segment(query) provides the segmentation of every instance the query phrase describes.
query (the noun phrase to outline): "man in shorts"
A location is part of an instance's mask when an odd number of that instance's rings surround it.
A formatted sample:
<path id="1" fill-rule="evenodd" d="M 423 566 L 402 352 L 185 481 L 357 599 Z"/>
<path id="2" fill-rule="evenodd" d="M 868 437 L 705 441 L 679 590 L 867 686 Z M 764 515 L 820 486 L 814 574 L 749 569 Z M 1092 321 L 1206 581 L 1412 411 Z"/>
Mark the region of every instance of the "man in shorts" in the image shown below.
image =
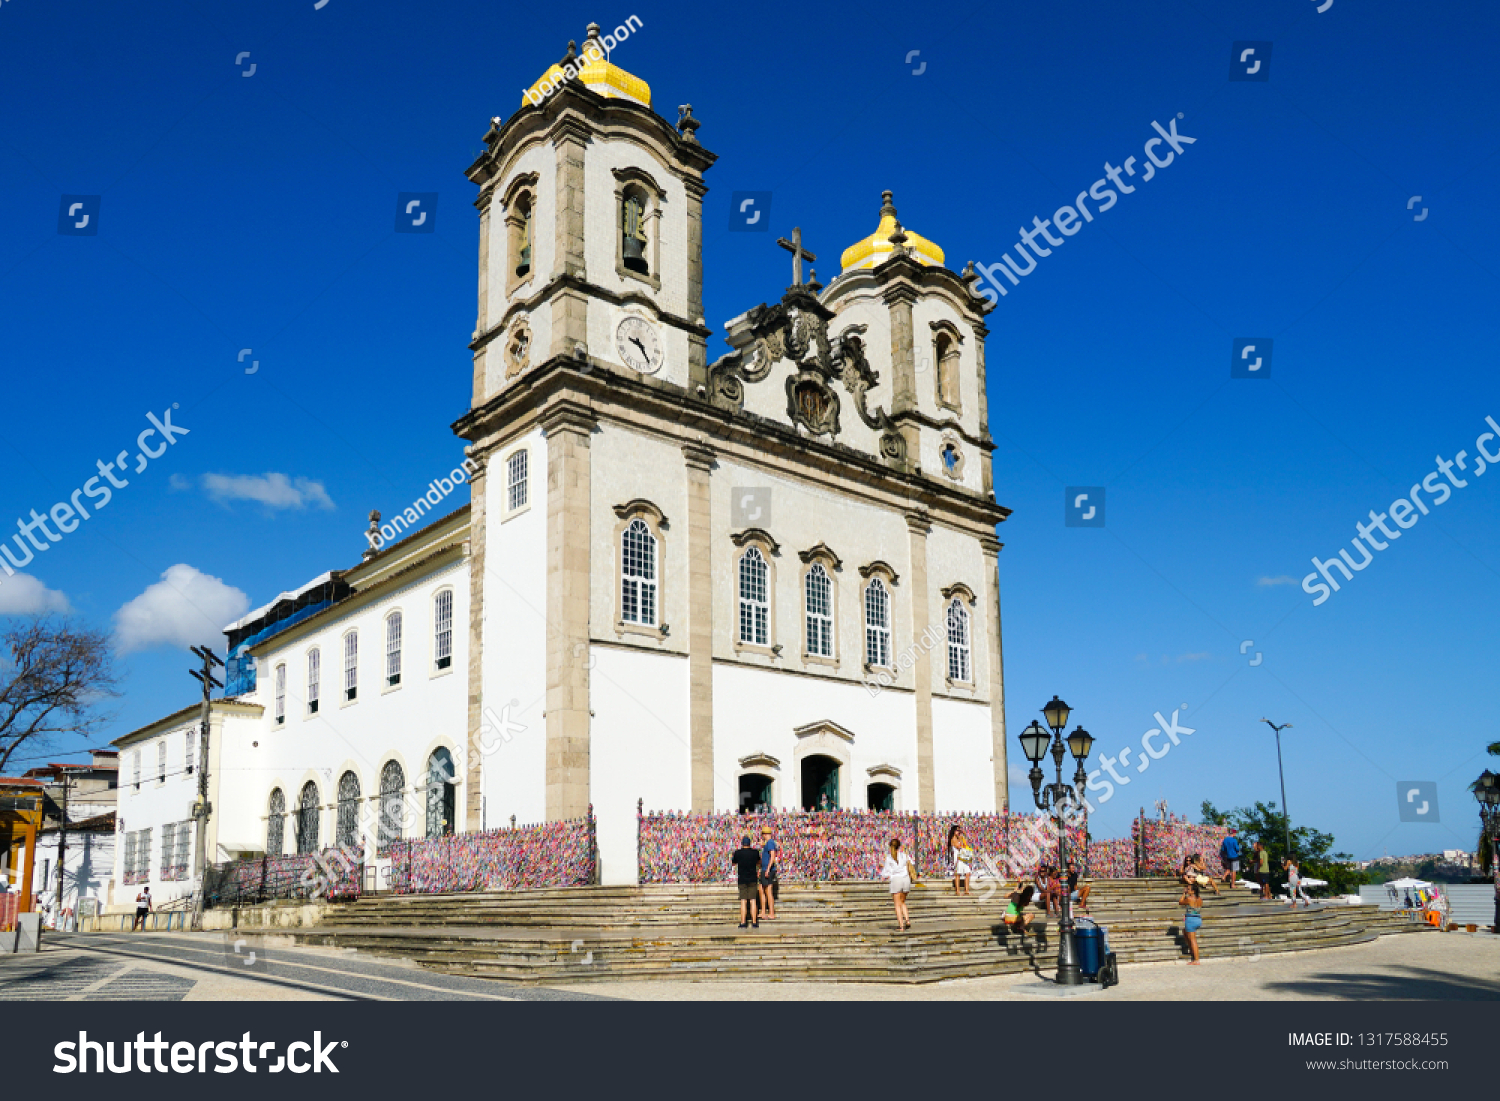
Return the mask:
<path id="1" fill-rule="evenodd" d="M 1077 866 L 1073 860 L 1069 860 L 1067 864 L 1066 887 L 1071 901 L 1077 904 L 1080 910 L 1086 913 L 1088 898 L 1091 891 L 1091 884 L 1081 879 Z"/>
<path id="2" fill-rule="evenodd" d="M 761 859 L 758 883 L 760 911 L 765 918 L 774 920 L 776 895 L 779 888 L 779 846 L 773 836 L 773 831 L 770 825 L 764 825 L 761 830 L 762 838 Z"/>
<path id="3" fill-rule="evenodd" d="M 741 930 L 747 927 L 747 912 L 750 926 L 758 928 L 758 876 L 761 860 L 760 851 L 753 847 L 750 835 L 742 836 L 741 847 L 732 854 L 731 861 L 737 872 L 740 921 L 738 926 Z"/>
<path id="4" fill-rule="evenodd" d="M 131 931 L 134 932 L 138 926 L 144 932 L 146 916 L 152 911 L 152 901 L 149 886 L 146 886 L 136 898 L 136 909 Z"/>
<path id="5" fill-rule="evenodd" d="M 1236 876 L 1240 869 L 1241 848 L 1236 829 L 1231 826 L 1221 845 L 1220 857 L 1222 866 L 1224 870 L 1223 876 L 1228 886 L 1234 888 Z"/>
<path id="6" fill-rule="evenodd" d="M 1261 842 L 1257 840 L 1252 854 L 1255 862 L 1256 874 L 1256 879 L 1260 886 L 1261 900 L 1271 901 L 1271 882 L 1269 853 Z"/>

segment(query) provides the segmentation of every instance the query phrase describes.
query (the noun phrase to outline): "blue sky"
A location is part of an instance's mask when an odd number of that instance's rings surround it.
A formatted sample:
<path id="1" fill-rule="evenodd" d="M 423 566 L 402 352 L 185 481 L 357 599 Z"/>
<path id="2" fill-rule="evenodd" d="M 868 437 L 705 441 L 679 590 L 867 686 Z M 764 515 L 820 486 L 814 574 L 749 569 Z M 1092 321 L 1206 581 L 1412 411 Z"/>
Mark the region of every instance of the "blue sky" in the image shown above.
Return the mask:
<path id="1" fill-rule="evenodd" d="M 887 187 L 905 224 L 945 248 L 950 265 L 995 262 L 1036 215 L 1046 219 L 1174 120 L 1196 143 L 1039 263 L 991 314 L 988 361 L 997 497 L 1015 513 L 1001 529 L 1008 716 L 1016 731 L 1056 692 L 1112 756 L 1185 704 L 1179 720 L 1196 731 L 1098 810 L 1095 833 L 1118 834 L 1135 810 L 1165 797 L 1177 812 L 1277 798 L 1275 749 L 1261 716 L 1295 724 L 1285 737 L 1290 810 L 1360 856 L 1472 846 L 1475 805 L 1464 790 L 1496 735 L 1495 612 L 1500 583 L 1500 477 L 1470 479 L 1319 607 L 1299 586 L 1313 556 L 1333 557 L 1366 521 L 1500 419 L 1493 361 L 1500 213 L 1491 199 L 1500 143 L 1490 52 L 1500 15 L 1491 5 L 1300 0 L 958 4 L 890 18 L 860 4 L 741 10 L 640 2 L 627 8 L 328 0 L 114 4 L 10 0 L 0 5 L 0 95 L 8 106 L 0 147 L 0 360 L 4 522 L 64 499 L 141 434 L 149 411 L 189 430 L 101 511 L 37 559 L 30 588 L 0 586 L 0 609 L 51 602 L 107 627 L 122 607 L 124 689 L 111 737 L 191 701 L 185 653 L 158 641 L 190 627 L 156 617 L 150 587 L 184 564 L 208 608 L 260 602 L 359 556 L 366 512 L 399 508 L 462 457 L 449 426 L 469 400 L 477 232 L 466 168 L 486 128 L 590 21 L 643 23 L 613 60 L 650 82 L 660 113 L 692 101 L 715 165 L 705 214 L 706 310 L 711 327 L 782 291 L 788 272 L 774 238 L 800 226 L 826 283 L 840 250 L 872 230 Z M 728 232 L 733 190 L 772 190 L 770 235 Z M 436 233 L 393 233 L 397 192 L 438 192 Z M 1229 379 L 1235 337 L 1274 338 L 1270 379 Z M 1065 487 L 1105 486 L 1106 528 L 1064 526 Z M 1399 823 L 1397 784 L 1437 781 L 1439 823 Z M 58 234 L 61 195 L 101 195 L 96 237 Z M 1267 82 L 1228 80 L 1235 41 L 1273 42 Z"/>

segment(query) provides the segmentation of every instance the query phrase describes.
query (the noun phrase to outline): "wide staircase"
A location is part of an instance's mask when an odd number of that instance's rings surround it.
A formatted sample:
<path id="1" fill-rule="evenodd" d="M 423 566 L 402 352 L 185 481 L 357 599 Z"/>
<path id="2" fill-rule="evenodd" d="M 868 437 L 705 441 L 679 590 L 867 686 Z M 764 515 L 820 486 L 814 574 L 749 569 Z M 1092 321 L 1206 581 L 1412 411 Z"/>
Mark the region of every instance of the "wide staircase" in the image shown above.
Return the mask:
<path id="1" fill-rule="evenodd" d="M 1002 924 L 1004 896 L 976 889 L 974 898 L 955 898 L 949 882 L 928 881 L 909 897 L 913 929 L 898 933 L 886 884 L 871 882 L 783 884 L 775 920 L 762 920 L 759 929 L 738 929 L 736 893 L 731 885 L 655 885 L 639 887 L 591 887 L 438 895 L 373 895 L 331 910 L 320 925 L 293 932 L 298 942 L 413 960 L 424 967 L 463 974 L 546 984 L 634 979 L 918 983 L 1028 971 L 1049 972 L 1056 955 L 1056 920 L 1038 912 L 1026 937 L 1019 936 Z M 1429 930 L 1404 915 L 1334 902 L 1292 912 L 1285 904 L 1262 903 L 1243 888 L 1206 898 L 1199 947 L 1205 958 L 1244 957 L 1365 943 L 1381 935 Z M 1177 887 L 1168 880 L 1097 880 L 1088 910 L 1106 928 L 1121 965 L 1185 958 Z"/>

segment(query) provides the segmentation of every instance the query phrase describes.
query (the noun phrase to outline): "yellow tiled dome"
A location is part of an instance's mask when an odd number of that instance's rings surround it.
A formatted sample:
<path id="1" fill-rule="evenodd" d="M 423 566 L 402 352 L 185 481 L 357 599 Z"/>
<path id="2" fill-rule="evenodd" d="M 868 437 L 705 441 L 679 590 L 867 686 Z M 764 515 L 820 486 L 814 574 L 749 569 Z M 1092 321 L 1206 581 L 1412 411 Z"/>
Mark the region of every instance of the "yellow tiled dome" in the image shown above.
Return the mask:
<path id="1" fill-rule="evenodd" d="M 646 82 L 606 60 L 598 24 L 590 23 L 587 29 L 588 34 L 580 55 L 574 42 L 570 42 L 568 55 L 561 61 L 550 66 L 534 84 L 523 93 L 523 103 L 537 104 L 558 86 L 570 79 L 578 79 L 592 91 L 606 98 L 618 98 L 650 107 L 650 88 Z M 574 76 L 568 77 L 567 68 L 574 69 Z"/>
<path id="2" fill-rule="evenodd" d="M 846 249 L 841 256 L 842 271 L 873 268 L 889 259 L 895 249 L 890 239 L 895 233 L 898 225 L 896 209 L 893 204 L 893 192 L 884 190 L 879 223 L 874 233 Z M 902 227 L 906 239 L 905 244 L 911 255 L 922 264 L 943 266 L 945 261 L 943 250 L 930 240 Z"/>

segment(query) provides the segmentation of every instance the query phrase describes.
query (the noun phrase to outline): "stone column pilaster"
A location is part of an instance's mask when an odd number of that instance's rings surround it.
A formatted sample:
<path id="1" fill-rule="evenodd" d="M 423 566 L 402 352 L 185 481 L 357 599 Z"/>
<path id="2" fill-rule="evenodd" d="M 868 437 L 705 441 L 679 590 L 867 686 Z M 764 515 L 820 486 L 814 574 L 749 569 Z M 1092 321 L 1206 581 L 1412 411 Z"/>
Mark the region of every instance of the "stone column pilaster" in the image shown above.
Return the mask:
<path id="1" fill-rule="evenodd" d="M 913 304 L 916 299 L 915 289 L 901 282 L 884 289 L 883 299 L 889 308 L 891 327 L 892 385 L 892 413 L 906 442 L 907 461 L 912 468 L 920 464 L 920 427 L 905 420 L 902 414 L 916 411 L 918 407 L 915 358 L 915 341 L 913 317 Z"/>
<path id="2" fill-rule="evenodd" d="M 467 637 L 467 731 L 464 820 L 466 833 L 482 830 L 482 761 L 479 749 L 483 716 L 483 637 L 487 528 L 487 456 L 471 453 L 469 457 L 475 465 L 469 477 L 471 500 L 469 551 L 469 619 Z"/>
<path id="3" fill-rule="evenodd" d="M 1008 810 L 1008 768 L 1003 670 L 1003 659 L 998 557 L 1003 544 L 993 536 L 982 536 L 980 540 L 988 581 L 987 608 L 990 692 L 989 697 L 992 731 L 992 760 L 994 773 L 996 811 Z"/>
<path id="4" fill-rule="evenodd" d="M 579 118 L 564 118 L 554 130 L 556 173 L 553 277 L 570 276 L 586 279 L 585 240 L 585 191 L 584 158 L 589 129 Z M 572 354 L 577 344 L 587 344 L 587 298 L 577 290 L 564 290 L 553 299 L 552 309 L 550 354 Z"/>
<path id="5" fill-rule="evenodd" d="M 932 709 L 932 664 L 937 647 L 925 647 L 931 605 L 927 564 L 927 537 L 932 529 L 926 511 L 914 510 L 905 514 L 910 540 L 912 620 L 912 635 L 916 653 L 913 668 L 914 682 L 918 780 L 918 811 L 935 812 L 934 742 Z"/>
<path id="6" fill-rule="evenodd" d="M 703 244 L 702 215 L 703 199 L 708 189 L 699 179 L 685 180 L 687 231 L 687 319 L 695 324 L 704 317 L 703 298 L 703 273 L 702 250 Z M 708 385 L 707 358 L 707 340 L 702 336 L 694 333 L 689 335 L 689 394 L 696 395 L 699 387 Z"/>
<path id="7" fill-rule="evenodd" d="M 490 216 L 494 194 L 493 187 L 482 191 L 475 204 L 479 212 L 479 252 L 477 306 L 475 332 L 476 338 L 488 330 L 488 293 L 491 220 Z M 486 369 L 487 345 L 475 352 L 474 361 L 473 392 L 472 407 L 476 408 L 482 404 L 487 396 Z"/>
<path id="8" fill-rule="evenodd" d="M 688 640 L 690 696 L 690 809 L 696 813 L 709 813 L 714 809 L 713 612 L 711 481 L 710 475 L 716 452 L 703 442 L 689 442 L 682 447 L 686 465 L 687 495 Z"/>
<path id="9" fill-rule="evenodd" d="M 591 576 L 590 546 L 591 436 L 597 420 L 589 408 L 564 401 L 545 413 L 541 423 L 547 442 L 547 598 L 546 659 L 547 670 L 545 806 L 548 821 L 584 816 L 590 801 L 590 646 L 589 603 Z"/>
<path id="10" fill-rule="evenodd" d="M 981 439 L 988 441 L 991 437 L 989 430 L 985 339 L 989 334 L 988 328 L 982 324 L 976 323 L 973 328 L 977 366 L 978 396 L 978 416 L 977 433 Z M 982 470 L 982 489 L 985 494 L 993 496 L 993 466 L 990 455 L 986 453 L 983 457 Z"/>

